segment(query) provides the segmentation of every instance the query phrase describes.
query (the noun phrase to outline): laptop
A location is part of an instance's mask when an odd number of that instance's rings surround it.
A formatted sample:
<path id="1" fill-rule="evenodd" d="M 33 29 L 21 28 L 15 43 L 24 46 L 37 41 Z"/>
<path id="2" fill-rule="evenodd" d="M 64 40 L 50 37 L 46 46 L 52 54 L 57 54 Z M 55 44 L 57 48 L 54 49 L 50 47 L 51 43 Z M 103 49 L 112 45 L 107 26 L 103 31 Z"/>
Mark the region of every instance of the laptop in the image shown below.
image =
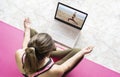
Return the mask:
<path id="1" fill-rule="evenodd" d="M 78 39 L 80 35 L 80 31 L 81 31 L 86 19 L 88 15 L 87 13 L 81 11 L 67 5 L 60 2 L 58 2 L 57 8 L 55 14 L 55 18 L 54 16 L 55 20 L 54 21 L 50 27 L 47 31 L 47 33 L 51 35 L 54 40 L 58 43 L 70 48 L 73 48 L 77 42 Z"/>

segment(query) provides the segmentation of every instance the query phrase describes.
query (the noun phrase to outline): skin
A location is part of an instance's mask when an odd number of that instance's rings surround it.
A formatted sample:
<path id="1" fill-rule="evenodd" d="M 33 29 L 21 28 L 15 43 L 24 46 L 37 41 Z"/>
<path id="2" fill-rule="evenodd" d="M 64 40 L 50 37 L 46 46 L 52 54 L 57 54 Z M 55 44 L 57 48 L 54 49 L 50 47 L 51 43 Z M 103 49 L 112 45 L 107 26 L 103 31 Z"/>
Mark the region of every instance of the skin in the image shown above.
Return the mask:
<path id="1" fill-rule="evenodd" d="M 92 48 L 94 47 L 91 46 L 87 47 L 83 49 L 79 52 L 78 52 L 68 59 L 65 58 L 65 60 L 63 63 L 61 59 L 61 61 L 58 61 L 58 63 L 55 63 L 52 67 L 52 68 L 45 72 L 39 75 L 38 77 L 62 77 L 66 71 L 68 71 L 72 68 L 73 68 L 75 64 L 79 62 L 80 58 L 81 58 L 85 55 L 89 53 L 94 49 Z M 23 42 L 22 49 L 18 49 L 16 52 L 15 56 L 17 65 L 19 69 L 22 74 L 25 74 L 24 70 L 22 66 L 23 66 L 22 63 L 22 59 L 21 61 L 22 56 L 25 52 L 25 50 L 27 47 L 27 45 L 30 39 L 30 22 L 29 18 L 28 18 L 24 20 L 24 29 L 25 27 L 24 33 L 24 37 Z M 59 54 L 55 54 L 58 52 L 52 52 L 51 55 L 45 57 L 43 61 L 43 64 L 39 66 L 41 67 L 45 65 L 48 61 L 50 56 L 52 55 L 53 56 L 59 56 L 60 58 L 60 55 L 61 54 L 62 58 L 63 56 L 67 56 L 65 55 L 71 52 L 67 51 L 65 52 L 67 53 L 62 54 L 60 52 Z M 32 75 L 28 75 L 31 77 L 32 77 Z"/>

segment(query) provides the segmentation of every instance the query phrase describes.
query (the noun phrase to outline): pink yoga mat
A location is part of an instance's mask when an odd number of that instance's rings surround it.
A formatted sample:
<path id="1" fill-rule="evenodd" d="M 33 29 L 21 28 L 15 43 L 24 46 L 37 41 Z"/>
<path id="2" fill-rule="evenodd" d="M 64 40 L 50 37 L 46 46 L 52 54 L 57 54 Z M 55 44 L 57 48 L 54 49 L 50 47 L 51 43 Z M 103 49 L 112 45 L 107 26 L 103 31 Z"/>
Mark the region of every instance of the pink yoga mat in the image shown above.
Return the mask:
<path id="1" fill-rule="evenodd" d="M 18 70 L 15 60 L 15 53 L 17 49 L 21 48 L 23 36 L 23 32 L 22 31 L 15 28 L 5 23 L 0 21 L 0 77 L 22 77 L 22 76 Z"/>
<path id="2" fill-rule="evenodd" d="M 16 64 L 15 59 L 15 53 L 17 49 L 21 48 L 23 37 L 23 31 L 22 31 L 11 26 L 1 21 L 0 22 L 0 77 L 23 77 L 19 71 Z M 95 63 L 84 58 L 82 61 L 83 62 L 81 62 L 65 77 L 120 77 L 120 73 L 115 72 L 98 64 Z M 62 48 L 63 47 L 59 45 L 58 47 Z M 64 50 L 64 47 L 63 48 Z"/>

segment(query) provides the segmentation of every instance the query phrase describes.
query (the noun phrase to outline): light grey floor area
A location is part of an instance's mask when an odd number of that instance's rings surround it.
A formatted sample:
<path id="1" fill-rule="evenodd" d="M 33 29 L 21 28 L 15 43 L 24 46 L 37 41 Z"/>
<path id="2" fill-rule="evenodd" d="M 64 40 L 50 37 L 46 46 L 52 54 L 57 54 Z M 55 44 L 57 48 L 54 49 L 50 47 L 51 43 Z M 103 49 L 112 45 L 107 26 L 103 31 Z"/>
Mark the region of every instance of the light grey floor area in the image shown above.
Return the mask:
<path id="1" fill-rule="evenodd" d="M 0 0 L 0 20 L 5 22 L 9 24 L 22 30 L 23 30 L 23 21 L 25 17 L 29 17 L 31 19 L 33 28 L 40 32 L 44 32 L 49 28 L 52 26 L 56 26 L 57 25 L 53 22 L 56 22 L 56 20 L 54 20 L 54 16 L 57 5 L 58 2 L 62 2 L 77 9 L 81 10 L 89 14 L 87 19 L 82 30 L 78 41 L 75 47 L 83 48 L 89 45 L 91 45 L 95 46 L 94 51 L 85 57 L 95 62 L 104 66 L 120 73 L 120 0 Z"/>

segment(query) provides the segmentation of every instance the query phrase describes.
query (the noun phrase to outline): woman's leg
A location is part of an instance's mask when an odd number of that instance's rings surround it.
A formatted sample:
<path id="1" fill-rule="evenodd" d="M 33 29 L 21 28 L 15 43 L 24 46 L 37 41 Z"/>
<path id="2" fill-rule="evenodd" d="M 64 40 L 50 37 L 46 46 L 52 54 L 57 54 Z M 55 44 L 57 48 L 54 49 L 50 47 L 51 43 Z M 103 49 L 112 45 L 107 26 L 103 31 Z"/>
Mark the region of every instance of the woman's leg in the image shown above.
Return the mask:
<path id="1" fill-rule="evenodd" d="M 61 59 L 62 58 L 68 54 L 72 49 L 68 49 L 63 51 L 62 50 L 58 50 L 52 51 L 51 55 L 49 56 L 53 57 L 56 57 Z"/>
<path id="2" fill-rule="evenodd" d="M 68 54 L 58 61 L 55 63 L 59 65 L 63 63 L 73 56 L 81 50 L 79 49 L 74 48 L 74 49 L 71 50 Z M 79 60 L 81 61 L 83 57 Z M 63 52 L 64 52 L 64 51 L 63 50 Z"/>
<path id="3" fill-rule="evenodd" d="M 65 50 L 63 51 L 53 51 L 51 55 L 51 57 L 57 57 L 62 59 L 58 60 L 60 61 L 54 62 L 59 65 L 63 63 L 67 60 L 73 56 L 78 52 L 80 51 L 80 49 L 74 48 L 72 49 Z"/>

